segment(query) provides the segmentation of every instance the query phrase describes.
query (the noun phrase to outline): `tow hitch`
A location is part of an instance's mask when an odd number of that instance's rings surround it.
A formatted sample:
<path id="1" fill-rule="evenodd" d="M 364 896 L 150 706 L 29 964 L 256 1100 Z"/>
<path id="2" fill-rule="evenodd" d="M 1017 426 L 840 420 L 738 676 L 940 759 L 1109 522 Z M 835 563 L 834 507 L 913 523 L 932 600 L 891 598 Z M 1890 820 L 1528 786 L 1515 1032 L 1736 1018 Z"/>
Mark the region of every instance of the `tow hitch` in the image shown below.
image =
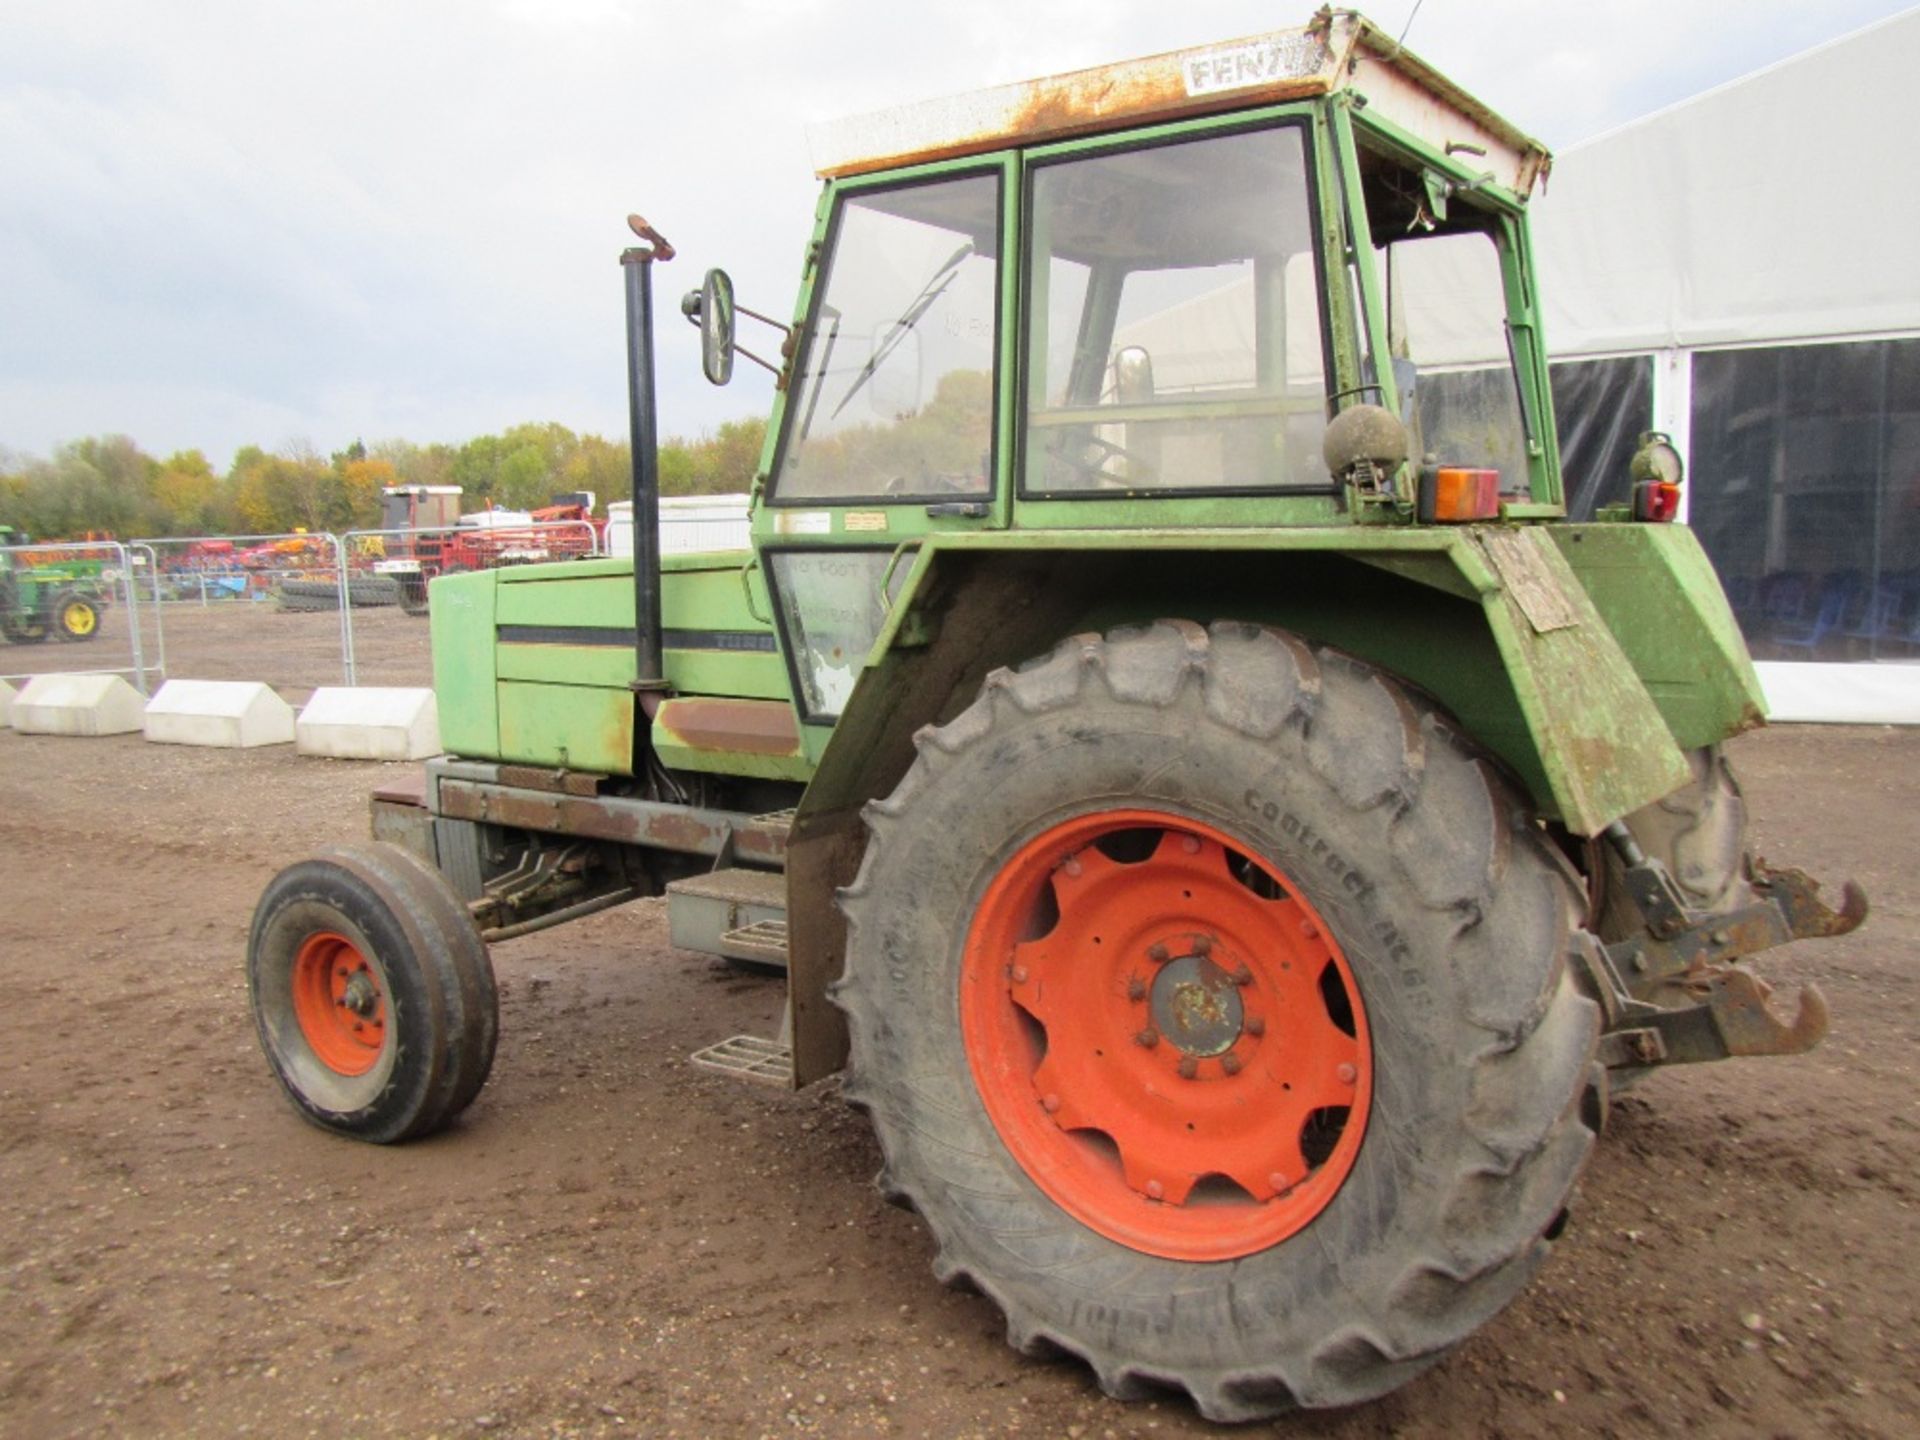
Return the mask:
<path id="1" fill-rule="evenodd" d="M 1608 946 L 1592 940 L 1581 955 L 1605 1017 L 1601 1056 L 1610 1067 L 1704 1062 L 1737 1056 L 1786 1055 L 1809 1051 L 1825 1037 L 1829 1024 L 1828 1006 L 1816 985 L 1802 986 L 1792 1020 L 1783 1019 L 1770 1005 L 1771 987 L 1735 962 L 1764 950 L 1798 939 L 1840 936 L 1858 928 L 1869 910 L 1864 891 L 1851 879 L 1843 884 L 1840 908 L 1831 908 L 1819 897 L 1820 885 L 1797 868 L 1773 868 L 1756 859 L 1748 865 L 1752 903 L 1711 915 L 1689 910 L 1665 865 L 1643 853 L 1623 824 L 1615 823 L 1606 836 L 1625 862 L 1625 885 L 1644 922 L 1644 932 Z"/>

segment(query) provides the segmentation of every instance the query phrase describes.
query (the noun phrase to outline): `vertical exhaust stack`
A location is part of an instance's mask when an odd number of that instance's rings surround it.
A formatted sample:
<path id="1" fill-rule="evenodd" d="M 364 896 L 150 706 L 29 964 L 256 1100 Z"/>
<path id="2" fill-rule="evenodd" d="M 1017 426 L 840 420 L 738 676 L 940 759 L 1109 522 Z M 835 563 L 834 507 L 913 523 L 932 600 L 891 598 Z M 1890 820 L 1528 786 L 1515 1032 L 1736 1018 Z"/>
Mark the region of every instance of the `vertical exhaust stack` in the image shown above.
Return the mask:
<path id="1" fill-rule="evenodd" d="M 658 505 L 659 490 L 657 416 L 654 377 L 651 264 L 671 260 L 676 252 L 663 236 L 638 215 L 628 215 L 628 225 L 644 244 L 623 251 L 620 258 L 625 273 L 632 478 L 632 502 L 636 675 L 633 686 L 650 721 L 668 690 L 663 663 Z"/>

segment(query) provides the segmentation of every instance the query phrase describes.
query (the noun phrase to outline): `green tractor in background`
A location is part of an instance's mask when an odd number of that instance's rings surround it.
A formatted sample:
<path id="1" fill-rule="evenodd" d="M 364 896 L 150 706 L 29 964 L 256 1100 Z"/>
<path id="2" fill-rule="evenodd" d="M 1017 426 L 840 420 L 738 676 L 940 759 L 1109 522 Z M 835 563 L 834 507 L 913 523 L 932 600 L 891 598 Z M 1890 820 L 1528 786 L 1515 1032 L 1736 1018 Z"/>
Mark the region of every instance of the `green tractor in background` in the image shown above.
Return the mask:
<path id="1" fill-rule="evenodd" d="M 17 548 L 31 544 L 30 538 L 0 524 L 0 636 L 15 644 L 40 644 L 52 636 L 69 642 L 95 639 L 106 604 L 101 587 L 101 566 L 96 562 L 49 563 L 20 554 Z"/>
<path id="2" fill-rule="evenodd" d="M 258 903 L 247 960 L 258 1031 L 275 1074 L 301 1113 L 331 1132 L 391 1143 L 447 1125 L 483 1087 L 498 1034 L 488 943 L 664 892 L 676 944 L 786 970 L 790 1013 L 781 1037 L 740 1037 L 695 1058 L 800 1086 L 836 1073 L 881 1139 L 884 1189 L 925 1217 L 942 1280 L 973 1283 L 1004 1310 L 1015 1347 L 1080 1355 L 1117 1397 L 1173 1385 L 1219 1420 L 1366 1400 L 1417 1376 L 1509 1301 L 1550 1251 L 1615 1092 L 1657 1066 L 1807 1050 L 1828 1026 L 1817 991 L 1783 1019 L 1743 958 L 1793 938 L 1849 931 L 1866 913 L 1856 886 L 1830 909 L 1807 877 L 1748 857 L 1742 798 L 1719 745 L 1763 721 L 1763 696 L 1715 575 L 1676 511 L 1678 460 L 1658 435 L 1636 458 L 1634 503 L 1588 524 L 1567 523 L 1525 208 L 1548 153 L 1355 14 L 1324 10 L 1302 29 L 1025 84 L 834 127 L 818 138 L 826 182 L 779 373 L 747 552 L 659 556 L 650 271 L 673 251 L 643 220 L 627 254 L 637 555 L 443 577 L 429 587 L 443 758 L 373 803 L 375 846 L 331 851 L 281 872 Z M 685 303 L 717 383 L 743 350 L 729 281 L 716 270 Z"/>

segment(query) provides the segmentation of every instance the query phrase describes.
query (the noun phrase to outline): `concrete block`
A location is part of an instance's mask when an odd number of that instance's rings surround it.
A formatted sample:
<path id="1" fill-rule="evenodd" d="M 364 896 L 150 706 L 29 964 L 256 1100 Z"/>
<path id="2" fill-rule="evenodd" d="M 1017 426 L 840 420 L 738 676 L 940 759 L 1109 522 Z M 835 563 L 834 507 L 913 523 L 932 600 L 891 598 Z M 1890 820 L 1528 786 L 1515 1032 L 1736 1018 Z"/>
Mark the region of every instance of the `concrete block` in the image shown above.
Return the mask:
<path id="1" fill-rule="evenodd" d="M 104 736 L 135 732 L 142 728 L 144 698 L 122 677 L 111 674 L 49 674 L 33 677 L 13 700 L 11 719 L 14 730 L 23 733 L 77 736 Z"/>
<path id="2" fill-rule="evenodd" d="M 146 706 L 143 731 L 148 742 L 238 748 L 291 743 L 295 740 L 294 710 L 264 683 L 177 679 L 166 681 Z"/>
<path id="3" fill-rule="evenodd" d="M 13 686 L 5 681 L 0 681 L 0 728 L 9 728 L 11 721 L 11 713 L 16 694 Z"/>
<path id="4" fill-rule="evenodd" d="M 325 687 L 316 690 L 296 722 L 296 744 L 299 754 L 341 758 L 388 760 L 417 760 L 437 755 L 441 749 L 434 692 L 427 688 Z"/>

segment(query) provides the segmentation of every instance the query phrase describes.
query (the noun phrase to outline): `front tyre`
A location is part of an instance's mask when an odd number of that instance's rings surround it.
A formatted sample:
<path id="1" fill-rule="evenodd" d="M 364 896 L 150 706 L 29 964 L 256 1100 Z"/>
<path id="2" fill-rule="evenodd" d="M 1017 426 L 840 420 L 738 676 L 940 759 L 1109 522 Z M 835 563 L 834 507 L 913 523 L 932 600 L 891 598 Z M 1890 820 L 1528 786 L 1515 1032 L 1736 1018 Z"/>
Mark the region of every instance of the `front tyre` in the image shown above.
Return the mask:
<path id="1" fill-rule="evenodd" d="M 891 797 L 869 808 L 870 842 L 859 878 L 843 897 L 850 930 L 845 978 L 835 993 L 851 1024 L 850 1100 L 869 1109 L 887 1160 L 881 1183 L 918 1207 L 935 1233 L 941 1278 L 970 1280 L 1002 1306 L 1016 1347 L 1078 1353 L 1116 1396 L 1176 1383 L 1220 1421 L 1367 1400 L 1413 1378 L 1509 1301 L 1544 1257 L 1595 1134 L 1597 1014 L 1565 964 L 1582 903 L 1573 876 L 1512 792 L 1443 717 L 1372 667 L 1256 626 L 1168 624 L 1070 640 L 1036 666 L 991 676 L 980 699 L 948 725 L 922 734 L 919 758 Z"/>
<path id="2" fill-rule="evenodd" d="M 65 591 L 56 597 L 53 607 L 55 632 L 62 640 L 75 642 L 93 639 L 98 633 L 100 622 L 100 610 L 96 601 L 75 591 Z"/>
<path id="3" fill-rule="evenodd" d="M 439 876 L 406 851 L 389 844 L 334 848 L 284 870 L 269 884 L 255 911 L 247 956 L 249 991 L 260 1042 L 275 1076 L 299 1112 L 322 1128 L 377 1144 L 423 1137 L 444 1125 L 473 1100 L 490 1070 L 497 1038 L 497 996 L 488 952 L 466 910 Z"/>

